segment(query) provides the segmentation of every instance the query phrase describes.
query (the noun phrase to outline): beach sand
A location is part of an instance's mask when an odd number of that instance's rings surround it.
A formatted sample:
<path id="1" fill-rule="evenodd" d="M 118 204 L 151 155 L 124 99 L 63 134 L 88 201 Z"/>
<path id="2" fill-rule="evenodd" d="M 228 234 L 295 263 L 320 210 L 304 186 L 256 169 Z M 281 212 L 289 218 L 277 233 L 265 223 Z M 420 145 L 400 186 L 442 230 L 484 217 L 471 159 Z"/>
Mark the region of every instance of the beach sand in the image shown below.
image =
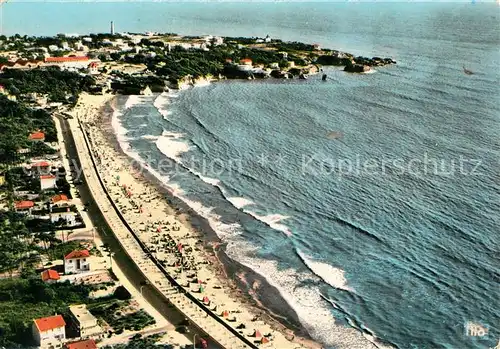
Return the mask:
<path id="1" fill-rule="evenodd" d="M 217 316 L 257 346 L 267 348 L 320 348 L 320 345 L 307 338 L 307 334 L 301 328 L 296 315 L 291 309 L 285 312 L 288 321 L 282 317 L 278 323 L 270 314 L 255 295 L 259 287 L 265 281 L 250 270 L 232 261 L 226 256 L 213 231 L 173 198 L 168 196 L 168 190 L 159 190 L 160 183 L 151 183 L 152 176 L 145 171 L 142 164 L 134 162 L 120 150 L 110 125 L 110 107 L 105 108 L 106 103 L 112 102 L 113 95 L 96 96 L 83 94 L 72 114 L 78 118 L 72 120 L 75 132 L 79 132 L 76 122 L 81 121 L 82 128 L 89 138 L 100 176 L 121 214 L 153 255 L 184 289 L 200 301 Z M 155 269 L 154 264 L 145 260 L 147 256 L 137 253 L 136 262 L 150 280 L 165 294 L 171 294 L 174 299 L 180 298 L 172 289 L 168 280 Z M 227 347 L 248 347 L 242 343 L 233 343 L 239 340 L 220 324 L 215 323 L 212 331 L 227 331 L 229 338 L 223 345 Z M 274 289 L 272 299 L 278 300 L 278 305 L 273 309 L 280 310 L 288 306 Z M 117 238 L 130 239 L 125 234 L 116 232 Z M 209 323 L 211 319 L 205 314 L 195 316 L 201 320 L 204 315 Z M 282 321 L 287 323 L 288 327 L 302 330 L 297 332 L 282 325 Z M 176 306 L 187 307 L 180 299 Z M 84 171 L 91 170 L 84 165 Z M 187 309 L 186 314 L 195 310 Z M 201 309 L 194 309 L 202 313 Z"/>

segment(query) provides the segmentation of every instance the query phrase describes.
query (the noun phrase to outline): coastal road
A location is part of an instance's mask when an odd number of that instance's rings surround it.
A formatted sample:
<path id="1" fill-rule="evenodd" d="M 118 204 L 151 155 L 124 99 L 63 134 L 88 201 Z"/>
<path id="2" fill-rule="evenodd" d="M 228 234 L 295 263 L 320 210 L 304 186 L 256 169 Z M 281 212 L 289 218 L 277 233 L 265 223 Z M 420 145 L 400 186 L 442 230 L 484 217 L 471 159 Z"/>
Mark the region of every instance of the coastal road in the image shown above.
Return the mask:
<path id="1" fill-rule="evenodd" d="M 151 286 L 163 295 L 165 300 L 173 305 L 189 319 L 191 324 L 210 336 L 214 342 L 227 349 L 257 348 L 249 339 L 244 337 L 222 321 L 202 308 L 190 298 L 190 295 L 180 291 L 175 285 L 175 281 L 158 266 L 150 255 L 145 253 L 140 241 L 122 217 L 109 196 L 100 175 L 95 167 L 93 156 L 89 141 L 79 121 L 75 119 L 69 119 L 68 124 L 73 137 L 86 181 L 92 195 L 100 210 L 105 213 L 104 217 L 117 240 L 142 273 L 142 279 L 147 278 Z"/>
<path id="2" fill-rule="evenodd" d="M 94 227 L 97 227 L 98 235 L 103 242 L 108 245 L 113 255 L 113 261 L 118 264 L 131 286 L 132 285 L 138 292 L 142 286 L 142 295 L 153 307 L 169 321 L 175 325 L 182 323 L 185 319 L 184 315 L 166 302 L 164 296 L 159 293 L 158 290 L 150 285 L 143 286 L 144 277 L 142 272 L 121 246 L 96 203 L 88 186 L 85 176 L 81 176 L 81 178 L 74 178 L 75 183 L 81 179 L 83 183 L 78 188 L 83 203 L 88 203 L 88 215 Z M 57 116 L 60 122 L 62 134 L 65 141 L 66 152 L 77 169 L 76 174 L 82 174 L 82 168 L 75 143 L 68 121 L 63 117 Z M 185 336 L 191 343 L 195 335 L 199 338 L 205 338 L 206 334 L 194 326 L 188 325 Z M 221 347 L 214 343 L 209 343 L 209 349 L 220 349 Z"/>

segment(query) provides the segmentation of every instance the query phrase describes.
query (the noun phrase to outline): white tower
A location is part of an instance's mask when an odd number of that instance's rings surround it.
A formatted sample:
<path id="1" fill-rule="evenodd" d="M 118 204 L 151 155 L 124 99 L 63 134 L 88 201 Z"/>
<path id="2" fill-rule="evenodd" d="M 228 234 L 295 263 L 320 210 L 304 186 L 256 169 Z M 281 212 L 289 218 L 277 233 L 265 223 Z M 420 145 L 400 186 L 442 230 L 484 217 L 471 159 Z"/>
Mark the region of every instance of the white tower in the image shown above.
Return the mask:
<path id="1" fill-rule="evenodd" d="M 111 21 L 110 31 L 111 35 L 114 35 L 114 23 L 115 22 Z"/>

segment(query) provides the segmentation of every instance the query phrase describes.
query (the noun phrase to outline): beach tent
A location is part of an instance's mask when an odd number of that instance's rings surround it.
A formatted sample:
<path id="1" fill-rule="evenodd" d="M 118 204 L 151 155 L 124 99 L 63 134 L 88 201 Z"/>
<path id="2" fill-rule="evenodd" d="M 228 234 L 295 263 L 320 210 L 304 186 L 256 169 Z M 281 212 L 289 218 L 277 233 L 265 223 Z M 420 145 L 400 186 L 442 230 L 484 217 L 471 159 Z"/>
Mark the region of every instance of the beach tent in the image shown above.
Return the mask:
<path id="1" fill-rule="evenodd" d="M 258 338 L 262 337 L 261 333 L 259 332 L 261 331 L 255 330 L 254 331 L 253 337 Z"/>
<path id="2" fill-rule="evenodd" d="M 157 227 L 157 232 L 161 232 L 161 227 Z M 176 265 L 177 267 L 177 262 Z"/>
<path id="3" fill-rule="evenodd" d="M 180 253 L 181 252 L 182 252 L 183 245 L 181 244 L 183 243 L 179 243 L 177 246 L 177 247 Z"/>
<path id="4" fill-rule="evenodd" d="M 266 337 L 262 337 L 261 342 L 261 344 L 264 344 L 269 343 L 269 339 Z"/>
<path id="5" fill-rule="evenodd" d="M 208 297 L 206 296 L 204 297 L 203 298 L 203 303 L 209 303 L 210 301 Z"/>
<path id="6" fill-rule="evenodd" d="M 204 292 L 204 290 L 203 286 L 200 286 L 199 288 L 199 292 L 202 293 Z"/>
<path id="7" fill-rule="evenodd" d="M 226 310 L 224 310 L 221 314 L 222 317 L 228 317 L 229 316 L 229 312 Z"/>

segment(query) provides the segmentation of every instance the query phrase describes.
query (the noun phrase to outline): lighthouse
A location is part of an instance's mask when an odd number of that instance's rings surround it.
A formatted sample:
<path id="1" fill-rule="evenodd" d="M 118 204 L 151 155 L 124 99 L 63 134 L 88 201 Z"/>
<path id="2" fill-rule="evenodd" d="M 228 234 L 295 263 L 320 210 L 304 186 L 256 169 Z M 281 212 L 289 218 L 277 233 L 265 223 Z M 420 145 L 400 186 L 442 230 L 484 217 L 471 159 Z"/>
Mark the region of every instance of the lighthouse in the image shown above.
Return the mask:
<path id="1" fill-rule="evenodd" d="M 112 20 L 110 26 L 110 31 L 111 35 L 114 35 L 114 23 Z"/>

